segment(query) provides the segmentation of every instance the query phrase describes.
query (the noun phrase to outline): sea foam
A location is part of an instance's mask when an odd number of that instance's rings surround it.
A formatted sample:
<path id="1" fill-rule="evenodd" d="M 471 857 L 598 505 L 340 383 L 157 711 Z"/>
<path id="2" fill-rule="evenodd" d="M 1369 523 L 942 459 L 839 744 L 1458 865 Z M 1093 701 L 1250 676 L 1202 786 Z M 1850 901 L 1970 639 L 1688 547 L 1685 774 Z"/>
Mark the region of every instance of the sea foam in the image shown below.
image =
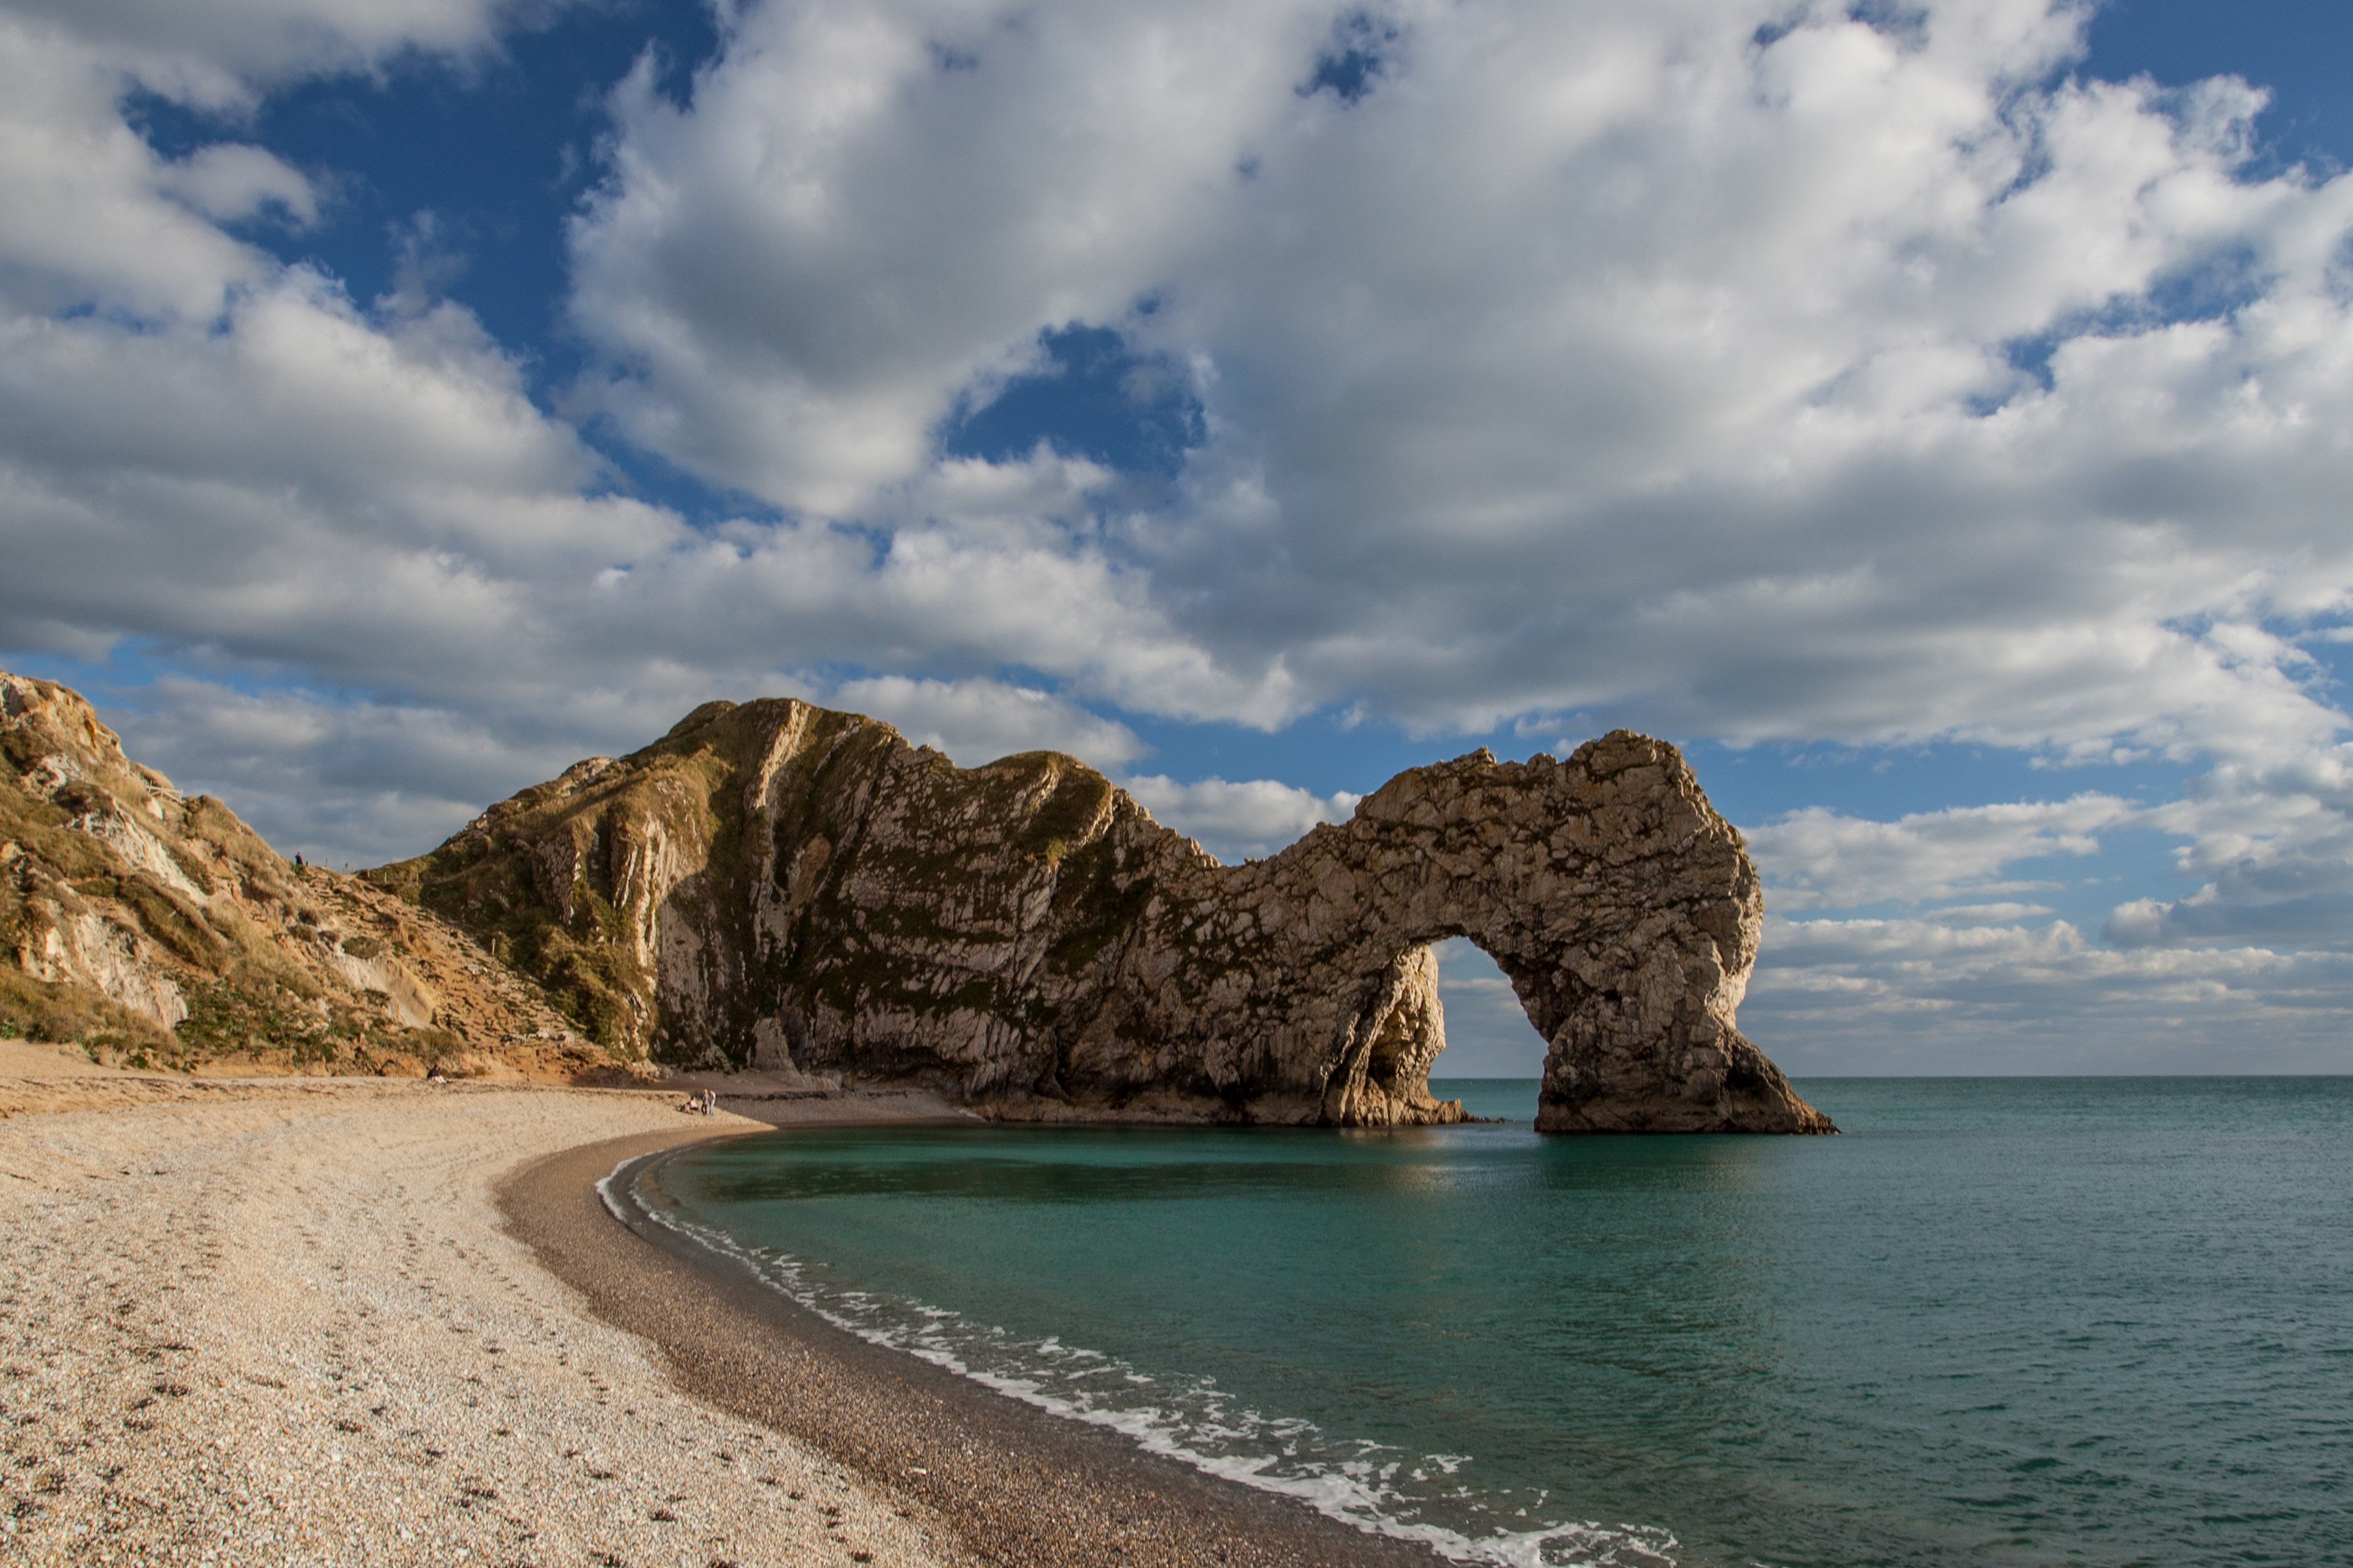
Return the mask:
<path id="1" fill-rule="evenodd" d="M 1486 1495 L 1462 1477 L 1472 1455 L 1411 1453 L 1388 1444 L 1337 1437 L 1305 1419 L 1268 1414 L 1238 1402 L 1208 1378 L 1157 1378 L 1117 1357 L 1049 1336 L 1030 1339 L 969 1320 L 955 1310 L 875 1291 L 830 1287 L 806 1260 L 771 1247 L 747 1247 L 721 1229 L 696 1222 L 646 1190 L 665 1154 L 626 1160 L 596 1186 L 607 1207 L 625 1224 L 653 1223 L 727 1261 L 837 1329 L 915 1358 L 1053 1415 L 1118 1432 L 1144 1449 L 1229 1481 L 1293 1499 L 1366 1533 L 1420 1543 L 1451 1561 L 1502 1568 L 1677 1568 L 1672 1533 L 1653 1526 L 1530 1518 L 1544 1500 Z M 1423 1517 L 1435 1504 L 1461 1522 L 1450 1526 Z"/>

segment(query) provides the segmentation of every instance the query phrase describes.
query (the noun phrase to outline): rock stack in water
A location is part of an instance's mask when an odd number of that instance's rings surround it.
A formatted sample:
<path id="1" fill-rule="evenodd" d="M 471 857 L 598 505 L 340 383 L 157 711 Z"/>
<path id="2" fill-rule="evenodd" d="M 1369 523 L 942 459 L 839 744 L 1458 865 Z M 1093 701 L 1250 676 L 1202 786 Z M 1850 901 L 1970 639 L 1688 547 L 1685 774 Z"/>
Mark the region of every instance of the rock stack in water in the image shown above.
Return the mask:
<path id="1" fill-rule="evenodd" d="M 614 1050 L 690 1066 L 748 1066 L 927 1084 L 997 1117 L 1381 1126 L 1459 1121 L 1461 1104 L 1432 1100 L 1427 1074 L 1444 1040 L 1431 942 L 1464 934 L 1500 963 L 1548 1047 L 1538 1126 L 1551 1131 L 1831 1131 L 1734 1024 L 1761 926 L 1762 892 L 1736 831 L 1714 812 L 1673 747 L 1621 731 L 1568 758 L 1503 764 L 1485 752 L 1404 773 L 1363 802 L 1346 826 L 1324 826 L 1274 858 L 1226 868 L 1073 757 L 1037 752 L 965 770 L 876 721 L 784 700 L 699 708 L 659 742 L 622 760 L 595 759 L 498 805 L 430 855 L 366 875 L 467 928 L 543 984 Z"/>

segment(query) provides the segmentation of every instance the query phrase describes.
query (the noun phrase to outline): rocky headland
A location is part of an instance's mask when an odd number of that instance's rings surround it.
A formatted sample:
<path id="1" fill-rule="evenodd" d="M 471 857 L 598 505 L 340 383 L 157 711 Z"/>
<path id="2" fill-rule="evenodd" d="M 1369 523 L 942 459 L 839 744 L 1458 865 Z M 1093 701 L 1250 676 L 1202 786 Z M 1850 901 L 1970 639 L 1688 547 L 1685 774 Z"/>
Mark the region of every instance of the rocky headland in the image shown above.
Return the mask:
<path id="1" fill-rule="evenodd" d="M 132 760 L 80 695 L 60 685 L 0 672 L 0 1034 L 79 1046 L 95 1061 L 150 1068 L 423 1075 L 435 1068 L 466 1077 L 630 1078 L 629 1067 L 590 1042 L 529 980 L 492 959 L 466 933 L 365 881 L 289 864 L 215 797 L 183 795 L 164 775 Z"/>
<path id="2" fill-rule="evenodd" d="M 997 1119 L 1394 1126 L 1460 1120 L 1427 1086 L 1445 1036 L 1431 942 L 1465 935 L 1496 959 L 1547 1047 L 1538 1126 L 1552 1131 L 1829 1131 L 1735 1023 L 1761 927 L 1761 890 L 1736 831 L 1713 810 L 1673 747 L 1621 731 L 1559 760 L 1500 763 L 1484 752 L 1408 772 L 1273 858 L 1225 867 L 1074 757 L 1034 752 L 966 770 L 874 720 L 786 700 L 708 704 L 638 753 L 591 760 L 494 806 L 429 855 L 349 878 L 288 864 L 226 807 L 132 760 L 84 700 L 61 685 L 0 674 L 0 1034 L 79 1044 L 93 1059 L 154 1068 L 221 1067 L 627 1081 L 672 1070 L 757 1071 L 786 1091 L 913 1085 Z"/>
<path id="3" fill-rule="evenodd" d="M 1270 1497 L 1241 1490 L 866 1345 L 615 1227 L 591 1184 L 627 1155 L 774 1124 L 844 1125 L 956 1115 L 1391 1125 L 1457 1118 L 1426 1086 L 1444 1033 L 1429 942 L 1460 932 L 1495 954 L 1549 1044 L 1542 1124 L 1558 1131 L 1829 1131 L 1734 1026 L 1760 921 L 1754 870 L 1672 747 L 1620 733 L 1558 763 L 1499 763 L 1483 752 L 1408 773 L 1280 856 L 1225 868 L 1073 758 L 1037 753 L 962 770 L 871 720 L 785 701 L 710 706 L 635 756 L 590 762 L 497 806 L 429 856 L 355 878 L 288 864 L 226 808 L 139 764 L 70 689 L 0 673 L 0 1166 L 14 1204 L 5 1266 L 17 1353 L 0 1386 L 17 1464 L 0 1481 L 10 1561 L 441 1563 L 514 1558 L 965 1563 L 1320 1564 L 1436 1560 Z M 726 1082 L 754 1120 L 681 1117 L 674 1092 L 385 1080 L 438 1065 L 453 1076 L 643 1084 L 672 1068 L 764 1069 Z"/>
<path id="4" fill-rule="evenodd" d="M 1560 760 L 1499 763 L 1484 752 L 1402 773 L 1333 824 L 1268 859 L 1225 867 L 1074 757 L 1038 752 L 965 770 L 874 720 L 782 700 L 699 708 L 660 742 L 624 759 L 594 758 L 494 807 L 428 856 L 364 874 L 380 888 L 452 923 L 530 976 L 613 1053 L 700 1068 L 753 1068 L 828 1082 L 916 1082 L 995 1118 L 1385 1126 L 1458 1121 L 1461 1107 L 1430 1096 L 1427 1074 L 1445 1038 L 1431 942 L 1463 934 L 1496 959 L 1548 1047 L 1538 1126 L 1551 1131 L 1832 1131 L 1735 1024 L 1761 928 L 1762 891 L 1736 830 L 1715 813 L 1672 745 L 1621 731 Z"/>

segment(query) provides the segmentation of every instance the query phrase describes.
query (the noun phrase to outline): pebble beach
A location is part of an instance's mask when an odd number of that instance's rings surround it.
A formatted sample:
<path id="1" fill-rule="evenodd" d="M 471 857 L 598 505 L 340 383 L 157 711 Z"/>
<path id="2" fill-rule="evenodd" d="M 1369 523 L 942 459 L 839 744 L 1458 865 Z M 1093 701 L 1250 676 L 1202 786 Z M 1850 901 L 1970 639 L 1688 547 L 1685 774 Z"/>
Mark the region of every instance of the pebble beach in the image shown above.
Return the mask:
<path id="1" fill-rule="evenodd" d="M 905 1120 L 948 1109 L 902 1096 L 801 1100 L 747 1093 L 744 1116 L 684 1116 L 680 1093 L 322 1078 L 239 1081 L 94 1072 L 47 1049 L 0 1041 L 0 1186 L 11 1202 L 0 1258 L 0 1563 L 795 1565 L 1134 1564 L 1240 1568 L 1434 1563 L 1434 1559 L 997 1396 L 955 1375 L 856 1341 L 713 1264 L 633 1235 L 596 1198 L 594 1184 L 623 1157 L 779 1123 Z"/>
<path id="2" fill-rule="evenodd" d="M 503 1229 L 491 1188 L 520 1163 L 563 1148 L 626 1135 L 693 1136 L 752 1127 L 732 1117 L 684 1118 L 671 1095 L 329 1079 L 232 1084 L 55 1077 L 11 1081 L 16 1103 L 99 1103 L 0 1120 L 0 1187 L 9 1197 L 0 1302 L 0 1561 L 27 1563 L 234 1563 L 955 1564 L 972 1561 L 935 1517 L 792 1440 L 682 1394 L 653 1346 L 596 1320 Z"/>

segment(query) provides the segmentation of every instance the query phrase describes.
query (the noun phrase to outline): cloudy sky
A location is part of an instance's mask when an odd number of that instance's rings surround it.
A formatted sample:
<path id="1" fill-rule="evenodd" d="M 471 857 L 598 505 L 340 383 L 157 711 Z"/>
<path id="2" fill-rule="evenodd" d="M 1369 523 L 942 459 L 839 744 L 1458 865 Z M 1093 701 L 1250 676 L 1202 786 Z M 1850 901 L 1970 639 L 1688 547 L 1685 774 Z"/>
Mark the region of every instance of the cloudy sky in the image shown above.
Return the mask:
<path id="1" fill-rule="evenodd" d="M 1403 767 L 1484 745 L 1520 757 L 1628 724 L 1681 742 L 1767 874 L 1767 943 L 1743 1023 L 1792 1072 L 2353 1071 L 2353 13 L 2329 0 L 1400 0 L 1016 4 L 980 0 L 0 0 L 0 663 L 83 688 L 142 757 L 227 800 L 283 849 L 360 865 L 422 851 L 480 807 L 587 754 L 632 749 L 712 695 L 796 694 L 881 715 L 968 763 L 1040 745 L 1078 752 L 1227 858 L 1272 850 Z M 1540 1049 L 1489 965 L 1454 944 L 1445 953 L 1454 1072 L 1527 1070 Z"/>

